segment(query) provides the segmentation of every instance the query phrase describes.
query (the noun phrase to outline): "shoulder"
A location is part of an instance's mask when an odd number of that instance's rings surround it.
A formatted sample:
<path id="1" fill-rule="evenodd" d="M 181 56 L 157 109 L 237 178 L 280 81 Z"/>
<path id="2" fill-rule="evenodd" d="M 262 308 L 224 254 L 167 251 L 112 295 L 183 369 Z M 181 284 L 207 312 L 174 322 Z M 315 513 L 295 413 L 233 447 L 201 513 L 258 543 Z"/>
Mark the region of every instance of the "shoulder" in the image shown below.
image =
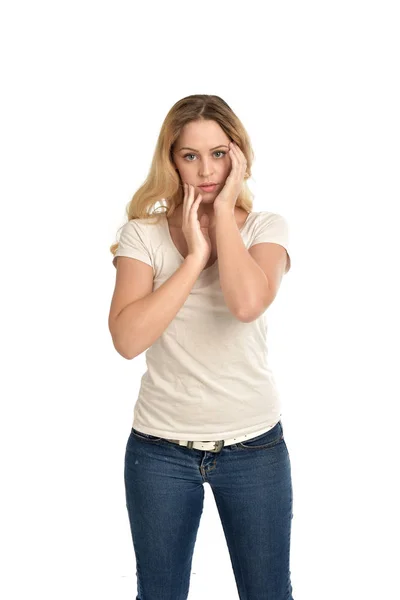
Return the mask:
<path id="1" fill-rule="evenodd" d="M 264 211 L 260 211 L 257 213 L 259 221 L 267 222 L 271 222 L 281 220 L 285 220 L 284 216 L 280 213 L 263 210 Z"/>
<path id="2" fill-rule="evenodd" d="M 269 230 L 280 231 L 287 234 L 288 230 L 288 222 L 286 218 L 281 214 L 276 212 L 266 211 L 260 211 L 255 214 L 253 225 L 255 231 L 263 231 L 267 229 Z"/>
<path id="3" fill-rule="evenodd" d="M 156 217 L 140 218 L 133 218 L 128 220 L 123 226 L 124 229 L 141 231 L 145 229 L 151 229 L 151 227 L 155 227 L 159 225 L 164 218 L 166 217 L 162 214 Z"/>

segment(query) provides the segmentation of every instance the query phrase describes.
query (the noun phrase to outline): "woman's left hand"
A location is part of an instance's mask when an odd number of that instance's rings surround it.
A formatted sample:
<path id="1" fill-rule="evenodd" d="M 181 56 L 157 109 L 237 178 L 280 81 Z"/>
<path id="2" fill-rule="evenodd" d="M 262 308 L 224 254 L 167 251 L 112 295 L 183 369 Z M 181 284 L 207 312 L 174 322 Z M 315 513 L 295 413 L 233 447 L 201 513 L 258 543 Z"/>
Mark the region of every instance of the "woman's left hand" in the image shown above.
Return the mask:
<path id="1" fill-rule="evenodd" d="M 223 188 L 213 202 L 214 210 L 226 210 L 234 212 L 235 204 L 242 187 L 246 172 L 247 164 L 246 158 L 236 143 L 230 142 L 229 154 L 231 158 L 231 170 Z"/>

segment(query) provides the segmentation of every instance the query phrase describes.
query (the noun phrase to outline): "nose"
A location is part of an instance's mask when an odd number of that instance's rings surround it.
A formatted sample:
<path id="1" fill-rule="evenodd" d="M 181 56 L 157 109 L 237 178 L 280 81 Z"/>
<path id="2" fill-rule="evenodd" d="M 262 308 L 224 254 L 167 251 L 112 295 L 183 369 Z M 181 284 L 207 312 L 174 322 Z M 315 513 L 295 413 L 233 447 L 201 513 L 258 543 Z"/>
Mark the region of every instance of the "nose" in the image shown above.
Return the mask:
<path id="1" fill-rule="evenodd" d="M 210 165 L 208 159 L 206 161 L 205 159 L 201 162 L 201 166 L 199 170 L 199 176 L 203 178 L 211 179 L 213 172 L 211 165 L 211 161 L 210 160 Z"/>

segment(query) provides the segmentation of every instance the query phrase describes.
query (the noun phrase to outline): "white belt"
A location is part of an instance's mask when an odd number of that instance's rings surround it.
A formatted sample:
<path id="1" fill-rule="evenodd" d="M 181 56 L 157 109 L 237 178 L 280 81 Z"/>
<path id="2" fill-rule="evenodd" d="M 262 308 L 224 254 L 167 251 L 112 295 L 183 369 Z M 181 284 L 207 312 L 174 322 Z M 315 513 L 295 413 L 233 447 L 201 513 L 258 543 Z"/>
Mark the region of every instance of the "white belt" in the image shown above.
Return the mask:
<path id="1" fill-rule="evenodd" d="M 231 438 L 223 440 L 213 441 L 197 441 L 177 440 L 167 439 L 167 441 L 174 443 L 193 449 L 204 450 L 202 451 L 219 452 L 224 447 L 254 438 L 268 431 L 273 428 L 276 424 L 271 426 L 248 434 L 244 434 L 235 438 Z"/>

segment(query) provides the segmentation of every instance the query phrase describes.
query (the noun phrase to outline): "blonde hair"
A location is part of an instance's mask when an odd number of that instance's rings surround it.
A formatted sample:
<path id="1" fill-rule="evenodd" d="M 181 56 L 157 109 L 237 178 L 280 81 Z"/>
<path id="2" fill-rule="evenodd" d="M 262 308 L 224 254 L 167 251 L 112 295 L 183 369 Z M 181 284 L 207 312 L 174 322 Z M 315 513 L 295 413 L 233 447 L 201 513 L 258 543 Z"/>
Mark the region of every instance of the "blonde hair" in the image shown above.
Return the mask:
<path id="1" fill-rule="evenodd" d="M 174 104 L 166 116 L 161 128 L 147 179 L 135 193 L 126 208 L 127 220 L 138 219 L 155 219 L 158 224 L 161 215 L 171 216 L 179 204 L 183 202 L 184 193 L 179 174 L 176 169 L 172 159 L 174 144 L 178 138 L 184 126 L 190 122 L 202 120 L 213 120 L 218 123 L 228 137 L 238 145 L 245 156 L 247 161 L 247 177 L 251 177 L 251 167 L 254 156 L 249 137 L 242 123 L 225 101 L 217 95 L 196 94 L 185 97 Z M 250 213 L 253 206 L 253 195 L 249 189 L 245 179 L 235 205 L 242 208 Z M 109 247 L 114 256 L 118 246 L 118 242 Z M 164 200 L 158 211 L 154 206 Z"/>

